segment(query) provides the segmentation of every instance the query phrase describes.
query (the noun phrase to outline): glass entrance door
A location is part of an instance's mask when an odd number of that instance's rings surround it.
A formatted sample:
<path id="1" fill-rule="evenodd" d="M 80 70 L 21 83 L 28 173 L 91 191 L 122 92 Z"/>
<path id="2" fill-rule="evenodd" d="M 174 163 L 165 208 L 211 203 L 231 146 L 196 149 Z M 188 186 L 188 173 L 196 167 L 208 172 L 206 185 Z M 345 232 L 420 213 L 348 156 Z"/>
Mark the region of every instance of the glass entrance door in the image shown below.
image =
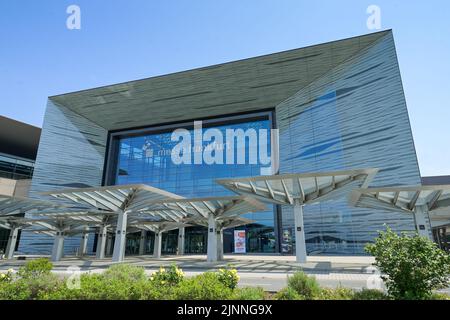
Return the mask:
<path id="1" fill-rule="evenodd" d="M 192 227 L 186 229 L 185 242 L 185 252 L 192 254 L 205 254 L 207 251 L 207 229 L 200 227 Z"/>

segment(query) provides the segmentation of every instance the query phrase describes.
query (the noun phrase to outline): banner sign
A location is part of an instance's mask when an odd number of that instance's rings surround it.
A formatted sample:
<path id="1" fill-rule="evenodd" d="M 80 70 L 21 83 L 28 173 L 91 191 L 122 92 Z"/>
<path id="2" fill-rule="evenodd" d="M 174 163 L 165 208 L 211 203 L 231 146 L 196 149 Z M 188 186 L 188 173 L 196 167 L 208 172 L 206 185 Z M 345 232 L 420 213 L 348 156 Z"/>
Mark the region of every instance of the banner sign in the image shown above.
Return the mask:
<path id="1" fill-rule="evenodd" d="M 245 230 L 234 230 L 234 252 L 237 253 L 246 253 L 246 234 Z"/>
<path id="2" fill-rule="evenodd" d="M 292 233 L 290 228 L 284 228 L 283 231 L 282 235 L 281 252 L 284 254 L 291 254 L 293 253 L 292 242 Z"/>

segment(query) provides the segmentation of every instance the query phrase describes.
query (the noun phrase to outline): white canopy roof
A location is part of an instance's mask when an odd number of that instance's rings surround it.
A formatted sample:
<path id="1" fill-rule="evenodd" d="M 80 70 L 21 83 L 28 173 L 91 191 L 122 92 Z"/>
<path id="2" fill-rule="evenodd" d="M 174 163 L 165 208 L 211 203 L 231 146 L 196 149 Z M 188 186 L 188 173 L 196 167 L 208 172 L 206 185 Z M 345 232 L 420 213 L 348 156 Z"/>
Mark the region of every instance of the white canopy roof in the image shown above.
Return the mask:
<path id="1" fill-rule="evenodd" d="M 249 219 L 242 217 L 234 217 L 227 219 L 228 218 L 223 218 L 218 221 L 218 226 L 217 224 L 218 229 L 224 230 L 226 229 L 233 228 L 245 225 L 251 224 L 257 222 L 254 220 Z M 195 219 L 195 224 L 201 225 L 207 227 L 208 223 L 207 219 L 197 219 L 199 218 Z M 189 221 L 189 219 L 186 220 Z"/>
<path id="2" fill-rule="evenodd" d="M 31 223 L 28 221 L 29 219 L 23 217 L 11 216 L 0 216 L 0 227 L 6 229 L 12 229 L 18 227 L 22 229 L 26 228 L 31 226 Z"/>
<path id="3" fill-rule="evenodd" d="M 40 210 L 44 210 L 62 208 L 67 207 L 62 204 L 52 202 L 20 197 L 15 197 L 3 195 L 0 195 L 0 216 L 13 215 L 22 215 L 26 213 L 33 212 Z"/>
<path id="4" fill-rule="evenodd" d="M 327 200 L 341 196 L 347 192 L 351 188 L 355 188 L 361 186 L 367 186 L 377 172 L 377 169 L 363 169 L 359 170 L 352 170 L 327 172 L 288 174 L 239 178 L 219 179 L 215 181 L 226 188 L 240 194 L 245 194 L 267 202 L 293 205 L 296 198 L 303 203 L 310 203 Z"/>
<path id="5" fill-rule="evenodd" d="M 148 220 L 144 219 L 132 218 L 128 224 L 131 229 L 145 230 L 155 232 L 164 232 L 180 228 L 181 227 L 187 227 L 192 226 L 185 223 L 169 221 L 158 221 Z"/>
<path id="6" fill-rule="evenodd" d="M 233 219 L 245 213 L 265 210 L 265 206 L 257 200 L 241 196 L 194 198 L 187 199 L 172 193 L 153 187 L 141 184 L 135 185 L 122 185 L 92 188 L 68 189 L 43 193 L 56 199 L 63 204 L 77 205 L 69 210 L 47 210 L 34 214 L 33 217 L 44 217 L 51 221 L 54 227 L 64 228 L 72 230 L 81 226 L 113 225 L 117 224 L 117 212 L 122 211 L 126 212 L 130 218 L 128 226 L 132 229 L 158 230 L 159 226 L 164 225 L 164 229 L 177 225 L 182 226 L 188 223 L 192 224 L 207 225 L 207 216 L 212 213 L 218 221 L 231 224 Z M 241 226 L 244 220 L 240 219 L 236 223 Z"/>
<path id="7" fill-rule="evenodd" d="M 172 198 L 182 198 L 182 197 L 164 190 L 142 184 L 136 184 L 134 185 L 124 185 L 108 186 L 91 188 L 65 189 L 58 191 L 54 191 L 42 193 L 43 195 L 47 195 L 59 200 L 63 200 L 72 204 L 77 204 L 89 209 L 101 210 L 113 212 L 124 211 L 132 211 L 137 207 L 141 206 L 149 201 Z"/>
<path id="8" fill-rule="evenodd" d="M 140 214 L 153 214 L 157 212 L 165 211 L 169 210 L 177 215 L 178 219 L 172 219 L 175 221 L 181 221 L 188 217 L 194 220 L 198 219 L 202 220 L 207 219 L 210 214 L 214 215 L 216 219 L 222 219 L 236 217 L 242 214 L 253 212 L 261 211 L 265 210 L 265 205 L 254 199 L 242 196 L 224 196 L 220 197 L 207 197 L 203 198 L 175 199 L 158 200 L 147 203 L 137 208 Z"/>
<path id="9" fill-rule="evenodd" d="M 426 205 L 430 213 L 439 209 L 440 211 L 445 210 L 450 211 L 450 185 L 431 185 L 429 186 L 404 186 L 392 187 L 370 188 L 364 188 L 353 190 L 351 197 L 351 203 L 356 206 L 404 212 L 413 212 L 416 206 Z"/>

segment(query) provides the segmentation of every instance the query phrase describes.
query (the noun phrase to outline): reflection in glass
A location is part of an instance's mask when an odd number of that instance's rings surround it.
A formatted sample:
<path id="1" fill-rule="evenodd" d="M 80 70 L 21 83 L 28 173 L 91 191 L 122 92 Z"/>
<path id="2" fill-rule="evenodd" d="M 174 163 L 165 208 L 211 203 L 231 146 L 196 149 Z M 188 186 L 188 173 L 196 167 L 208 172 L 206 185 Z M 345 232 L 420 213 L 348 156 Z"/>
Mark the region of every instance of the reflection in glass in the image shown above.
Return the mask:
<path id="1" fill-rule="evenodd" d="M 166 190 L 185 197 L 202 197 L 234 195 L 229 191 L 213 181 L 219 178 L 253 176 L 262 174 L 260 169 L 271 165 L 262 164 L 258 156 L 256 163 L 249 163 L 255 153 L 260 154 L 260 142 L 255 149 L 249 148 L 249 141 L 247 137 L 244 148 L 234 141 L 234 151 L 226 138 L 227 129 L 240 129 L 244 130 L 253 129 L 257 132 L 261 129 L 267 130 L 267 138 L 270 136 L 271 121 L 267 119 L 246 122 L 230 123 L 213 127 L 221 132 L 224 138 L 224 144 L 217 143 L 213 153 L 222 148 L 223 156 L 223 164 L 206 164 L 204 160 L 202 164 L 175 164 L 172 160 L 172 150 L 180 142 L 171 140 L 172 130 L 165 132 L 152 133 L 139 136 L 126 136 L 119 139 L 118 163 L 115 178 L 116 184 L 131 184 L 142 183 Z M 247 251 L 252 252 L 275 252 L 274 211 L 271 205 L 267 211 L 243 215 L 245 217 L 256 221 L 252 225 L 238 228 L 247 230 Z M 206 228 L 198 227 L 191 227 L 186 229 L 185 253 L 205 253 L 207 241 Z M 177 230 L 163 234 L 162 253 L 175 253 L 177 245 Z M 232 252 L 234 243 L 232 237 L 233 230 L 227 230 L 224 235 L 224 252 Z M 129 252 L 135 252 L 138 236 L 135 240 L 130 240 L 127 246 Z M 226 163 L 226 155 L 230 150 L 234 152 L 234 162 L 230 164 Z M 270 155 L 270 137 L 264 145 L 268 157 Z M 237 164 L 238 155 L 245 155 L 245 164 Z M 191 158 L 194 163 L 195 154 L 203 151 L 191 148 Z M 213 137 L 212 141 L 203 141 L 202 146 L 203 150 L 211 143 L 215 141 Z M 192 138 L 191 142 L 194 146 L 193 136 L 193 130 L 189 129 Z M 203 128 L 203 133 L 210 128 Z"/>

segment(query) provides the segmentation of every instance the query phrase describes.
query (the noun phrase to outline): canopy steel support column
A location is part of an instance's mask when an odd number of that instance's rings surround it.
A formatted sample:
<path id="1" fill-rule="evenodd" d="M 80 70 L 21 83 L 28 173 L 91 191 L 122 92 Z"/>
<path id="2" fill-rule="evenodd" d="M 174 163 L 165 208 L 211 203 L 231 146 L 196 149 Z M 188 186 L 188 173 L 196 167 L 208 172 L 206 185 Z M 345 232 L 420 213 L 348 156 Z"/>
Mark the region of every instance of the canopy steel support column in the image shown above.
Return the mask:
<path id="1" fill-rule="evenodd" d="M 64 233 L 60 231 L 57 231 L 54 240 L 53 248 L 52 249 L 51 260 L 55 262 L 60 261 L 63 256 L 64 250 Z"/>
<path id="2" fill-rule="evenodd" d="M 160 258 L 161 256 L 162 238 L 162 232 L 155 232 L 154 248 L 153 253 L 154 258 Z"/>
<path id="3" fill-rule="evenodd" d="M 140 237 L 139 250 L 139 255 L 144 255 L 145 251 L 146 234 L 147 233 L 144 229 L 143 231 L 142 229 Z"/>
<path id="4" fill-rule="evenodd" d="M 112 234 L 108 233 L 107 235 L 106 246 L 106 250 L 105 255 L 111 255 L 113 241 L 113 237 Z"/>
<path id="5" fill-rule="evenodd" d="M 10 232 L 9 236 L 5 253 L 5 258 L 8 259 L 12 259 L 15 251 L 15 246 L 16 248 L 18 234 L 19 228 L 15 227 L 10 230 Z"/>
<path id="6" fill-rule="evenodd" d="M 113 255 L 112 260 L 114 262 L 120 262 L 124 260 L 125 252 L 126 231 L 127 225 L 127 213 L 122 211 L 119 211 L 117 221 L 117 225 L 115 239 Z"/>
<path id="7" fill-rule="evenodd" d="M 216 262 L 218 258 L 218 252 L 217 245 L 218 239 L 216 231 L 217 227 L 217 224 L 215 218 L 213 214 L 209 214 L 208 219 L 208 234 L 207 255 L 207 261 L 210 262 Z"/>
<path id="8" fill-rule="evenodd" d="M 223 260 L 224 256 L 223 247 L 223 229 L 217 231 L 217 256 L 218 260 Z"/>
<path id="9" fill-rule="evenodd" d="M 428 207 L 425 205 L 419 205 L 415 207 L 414 212 L 414 218 L 416 226 L 416 229 L 419 235 L 427 238 L 431 240 L 433 240 L 432 238 L 432 234 L 431 227 L 428 215 Z"/>
<path id="10" fill-rule="evenodd" d="M 178 241 L 178 250 L 177 254 L 180 255 L 184 255 L 185 236 L 185 227 L 181 227 L 179 228 Z"/>
<path id="11" fill-rule="evenodd" d="M 104 259 L 105 257 L 105 251 L 107 236 L 107 227 L 103 225 L 99 227 L 99 231 L 97 240 L 96 257 L 98 259 Z"/>
<path id="12" fill-rule="evenodd" d="M 301 263 L 306 263 L 307 261 L 306 245 L 305 238 L 303 218 L 303 204 L 300 199 L 295 199 L 293 209 L 294 213 L 295 229 L 296 253 L 296 262 Z"/>
<path id="13" fill-rule="evenodd" d="M 87 251 L 87 247 L 89 235 L 89 234 L 86 229 L 82 234 L 81 236 L 80 245 L 79 255 L 82 257 L 82 256 L 86 255 Z"/>

